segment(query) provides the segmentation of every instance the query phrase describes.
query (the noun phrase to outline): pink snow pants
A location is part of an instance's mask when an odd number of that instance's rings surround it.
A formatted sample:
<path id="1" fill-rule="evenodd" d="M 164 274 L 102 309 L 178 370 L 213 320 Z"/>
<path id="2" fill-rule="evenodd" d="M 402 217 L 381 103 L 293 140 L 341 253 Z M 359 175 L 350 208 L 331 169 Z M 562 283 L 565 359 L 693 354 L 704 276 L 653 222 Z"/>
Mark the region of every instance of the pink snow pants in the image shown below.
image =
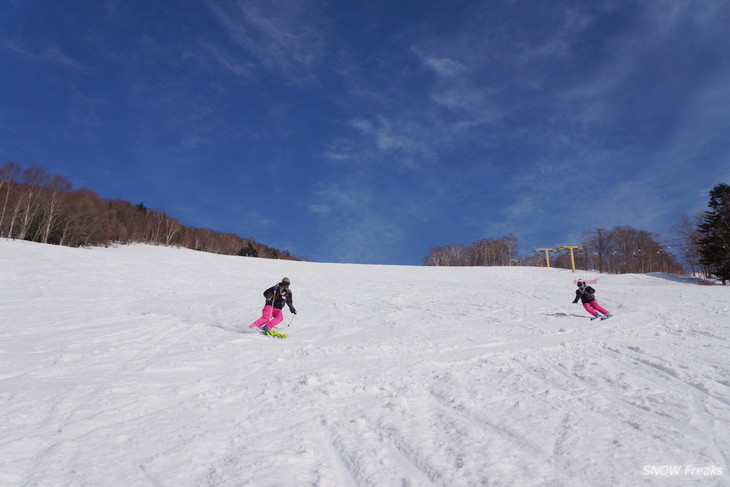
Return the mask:
<path id="1" fill-rule="evenodd" d="M 597 312 L 599 312 L 605 315 L 609 314 L 610 312 L 601 307 L 598 302 L 595 300 L 589 303 L 583 303 L 585 310 L 593 316 L 596 316 Z"/>
<path id="2" fill-rule="evenodd" d="M 271 330 L 280 323 L 283 319 L 283 313 L 281 309 L 274 308 L 270 305 L 266 305 L 262 311 L 262 317 L 250 325 L 249 328 L 259 328 L 263 326 L 263 325 L 267 325 L 268 329 Z"/>

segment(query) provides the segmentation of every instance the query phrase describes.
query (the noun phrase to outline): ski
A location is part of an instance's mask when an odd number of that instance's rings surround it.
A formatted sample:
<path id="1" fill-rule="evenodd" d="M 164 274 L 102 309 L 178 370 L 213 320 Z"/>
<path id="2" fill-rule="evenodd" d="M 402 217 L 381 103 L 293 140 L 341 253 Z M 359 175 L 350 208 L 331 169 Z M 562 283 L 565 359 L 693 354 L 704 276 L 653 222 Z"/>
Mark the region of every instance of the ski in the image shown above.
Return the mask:
<path id="1" fill-rule="evenodd" d="M 272 330 L 268 331 L 262 331 L 262 335 L 270 336 L 274 338 L 285 339 L 289 337 L 289 335 L 287 334 L 282 334 L 280 333 L 276 330 Z"/>
<path id="2" fill-rule="evenodd" d="M 602 321 L 610 318 L 614 316 L 611 314 L 608 315 L 597 315 L 590 318 L 591 322 L 597 319 L 603 320 Z"/>

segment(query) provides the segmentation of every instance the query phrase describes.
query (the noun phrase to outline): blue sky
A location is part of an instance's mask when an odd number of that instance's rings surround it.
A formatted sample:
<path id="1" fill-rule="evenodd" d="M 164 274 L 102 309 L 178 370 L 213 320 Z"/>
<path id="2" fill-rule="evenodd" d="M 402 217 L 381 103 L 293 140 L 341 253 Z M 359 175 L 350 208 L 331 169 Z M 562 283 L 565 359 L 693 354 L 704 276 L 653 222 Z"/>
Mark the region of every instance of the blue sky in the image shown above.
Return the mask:
<path id="1" fill-rule="evenodd" d="M 142 202 L 178 218 L 183 224 L 239 234 L 314 261 L 419 265 L 430 247 L 515 234 L 524 254 L 536 247 L 576 244 L 583 230 L 624 224 L 665 235 L 681 214 L 694 215 L 706 209 L 711 187 L 730 180 L 730 3 L 724 0 L 578 1 L 494 1 L 152 0 L 5 0 L 0 16 L 0 160 L 41 165 L 106 198 Z"/>

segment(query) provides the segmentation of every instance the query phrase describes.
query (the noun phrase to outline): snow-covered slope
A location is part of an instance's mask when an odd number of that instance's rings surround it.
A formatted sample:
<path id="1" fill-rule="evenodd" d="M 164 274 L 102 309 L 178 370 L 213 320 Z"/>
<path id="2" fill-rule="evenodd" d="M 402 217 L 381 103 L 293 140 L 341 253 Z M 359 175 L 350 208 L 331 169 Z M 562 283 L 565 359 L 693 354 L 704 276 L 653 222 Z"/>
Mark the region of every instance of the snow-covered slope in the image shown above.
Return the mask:
<path id="1" fill-rule="evenodd" d="M 729 287 L 703 286 L 669 276 L 599 276 L 596 286 L 600 303 L 617 315 L 609 320 L 591 322 L 580 305 L 572 304 L 574 275 L 565 270 L 528 268 L 439 268 L 319 264 L 220 256 L 179 249 L 143 246 L 73 249 L 0 239 L 0 486 L 25 486 L 499 486 L 730 485 L 730 396 Z M 263 291 L 284 276 L 290 277 L 298 314 L 290 325 L 288 312 L 282 327 L 292 337 L 282 341 L 249 332 L 246 326 L 260 315 Z"/>

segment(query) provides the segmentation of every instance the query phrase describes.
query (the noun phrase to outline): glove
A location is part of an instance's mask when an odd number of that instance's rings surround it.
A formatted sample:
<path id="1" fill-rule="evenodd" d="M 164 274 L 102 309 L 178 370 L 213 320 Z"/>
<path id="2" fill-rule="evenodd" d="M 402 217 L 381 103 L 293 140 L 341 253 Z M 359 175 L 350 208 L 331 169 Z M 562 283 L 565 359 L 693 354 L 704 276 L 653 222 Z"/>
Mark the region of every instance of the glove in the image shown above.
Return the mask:
<path id="1" fill-rule="evenodd" d="M 296 309 L 292 308 L 291 311 L 292 313 L 296 315 L 297 313 Z"/>

